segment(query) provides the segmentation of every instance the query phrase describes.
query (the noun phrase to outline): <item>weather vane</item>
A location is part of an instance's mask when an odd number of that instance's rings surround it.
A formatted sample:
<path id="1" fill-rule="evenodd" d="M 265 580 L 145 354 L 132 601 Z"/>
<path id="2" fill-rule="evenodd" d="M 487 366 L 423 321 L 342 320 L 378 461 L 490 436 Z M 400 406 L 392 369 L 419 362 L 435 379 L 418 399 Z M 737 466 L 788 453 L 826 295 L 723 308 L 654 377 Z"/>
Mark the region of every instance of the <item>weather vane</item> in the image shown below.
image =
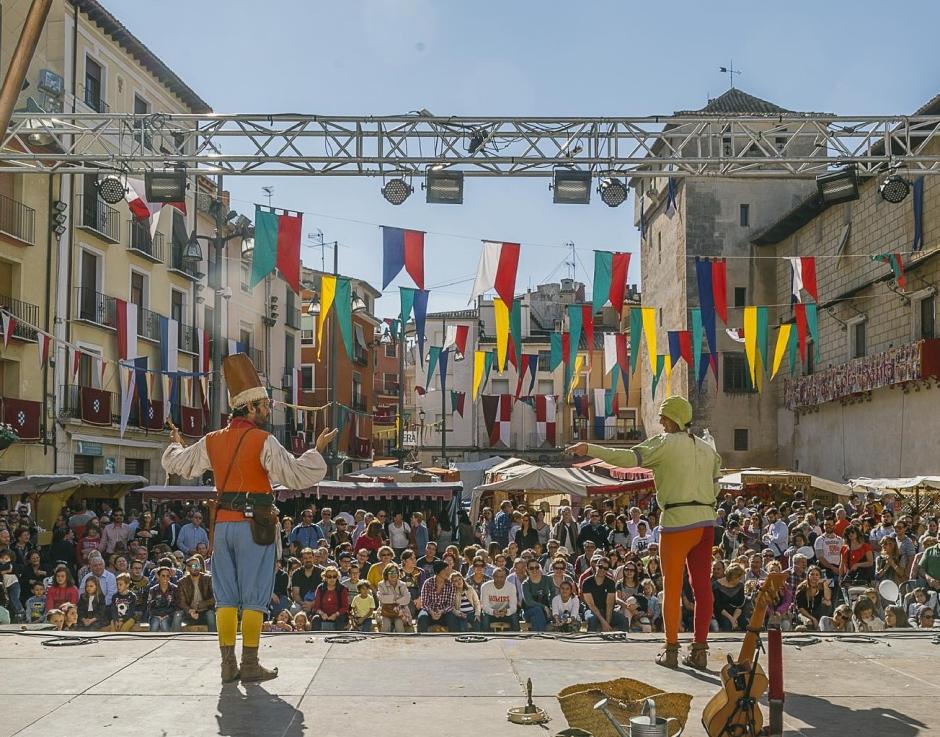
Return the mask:
<path id="1" fill-rule="evenodd" d="M 734 90 L 734 75 L 740 75 L 742 72 L 733 68 L 733 59 L 728 67 L 723 66 L 719 67 L 721 73 L 729 75 L 730 88 Z"/>

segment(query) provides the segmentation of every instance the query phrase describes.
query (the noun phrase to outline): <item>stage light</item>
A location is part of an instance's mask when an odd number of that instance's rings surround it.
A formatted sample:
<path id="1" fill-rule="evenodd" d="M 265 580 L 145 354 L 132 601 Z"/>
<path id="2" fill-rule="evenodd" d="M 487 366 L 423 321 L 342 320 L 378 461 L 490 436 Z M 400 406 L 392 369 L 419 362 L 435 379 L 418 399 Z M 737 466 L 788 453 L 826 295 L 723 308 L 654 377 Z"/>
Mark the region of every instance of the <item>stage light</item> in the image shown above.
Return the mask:
<path id="1" fill-rule="evenodd" d="M 186 169 L 174 169 L 172 170 L 151 171 L 145 173 L 145 180 L 146 200 L 151 203 L 176 203 L 185 201 L 186 185 Z"/>
<path id="2" fill-rule="evenodd" d="M 486 135 L 484 131 L 480 130 L 474 130 L 471 135 L 469 144 L 467 149 L 469 154 L 472 155 L 482 148 L 486 140 Z"/>
<path id="3" fill-rule="evenodd" d="M 890 203 L 896 204 L 901 202 L 908 196 L 910 189 L 910 185 L 902 176 L 894 174 L 887 177 L 883 180 L 879 186 L 879 193 L 884 200 Z"/>
<path id="4" fill-rule="evenodd" d="M 434 204 L 463 204 L 463 184 L 464 176 L 463 172 L 442 170 L 440 171 L 428 170 L 425 183 L 426 193 L 426 202 Z"/>
<path id="5" fill-rule="evenodd" d="M 816 178 L 818 194 L 824 204 L 835 204 L 859 199 L 857 172 L 855 165 L 852 164 L 836 171 L 827 174 L 821 175 Z"/>
<path id="6" fill-rule="evenodd" d="M 553 201 L 557 204 L 589 204 L 591 195 L 591 188 L 592 176 L 590 172 L 570 169 L 556 169 L 554 173 L 553 192 Z"/>
<path id="7" fill-rule="evenodd" d="M 603 179 L 598 189 L 604 203 L 610 207 L 617 207 L 627 200 L 627 189 L 621 180 L 617 178 L 612 177 Z"/>
<path id="8" fill-rule="evenodd" d="M 403 178 L 395 178 L 387 181 L 381 190 L 384 198 L 390 203 L 397 206 L 403 204 L 413 191 L 413 189 Z"/>
<path id="9" fill-rule="evenodd" d="M 124 201 L 126 192 L 126 188 L 124 182 L 118 177 L 112 174 L 97 180 L 95 184 L 98 194 L 105 203 L 112 205 Z"/>

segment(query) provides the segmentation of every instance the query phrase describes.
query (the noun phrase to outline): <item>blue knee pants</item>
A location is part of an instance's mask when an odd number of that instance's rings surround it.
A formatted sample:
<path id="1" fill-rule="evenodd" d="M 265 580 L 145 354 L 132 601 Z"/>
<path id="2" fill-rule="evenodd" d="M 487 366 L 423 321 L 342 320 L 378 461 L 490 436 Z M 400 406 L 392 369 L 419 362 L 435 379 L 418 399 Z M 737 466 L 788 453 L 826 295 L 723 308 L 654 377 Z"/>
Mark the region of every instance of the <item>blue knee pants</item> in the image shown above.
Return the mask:
<path id="1" fill-rule="evenodd" d="M 272 600 L 275 576 L 275 544 L 264 546 L 255 544 L 251 536 L 250 521 L 222 522 L 215 525 L 212 559 L 212 582 L 216 608 L 232 607 L 263 612 L 267 612 Z"/>

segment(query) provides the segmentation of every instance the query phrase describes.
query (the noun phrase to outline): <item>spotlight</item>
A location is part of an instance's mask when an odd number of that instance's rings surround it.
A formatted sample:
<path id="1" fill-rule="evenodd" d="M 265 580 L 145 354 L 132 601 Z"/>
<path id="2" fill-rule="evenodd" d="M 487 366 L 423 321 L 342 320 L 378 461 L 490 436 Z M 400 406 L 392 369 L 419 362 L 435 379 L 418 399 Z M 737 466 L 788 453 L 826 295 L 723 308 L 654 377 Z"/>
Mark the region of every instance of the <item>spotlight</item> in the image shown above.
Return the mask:
<path id="1" fill-rule="evenodd" d="M 616 207 L 624 203 L 627 198 L 627 191 L 625 186 L 621 180 L 617 178 L 612 177 L 603 179 L 598 189 L 604 204 L 610 207 Z"/>
<path id="2" fill-rule="evenodd" d="M 879 193 L 884 200 L 890 203 L 896 204 L 901 202 L 908 196 L 910 189 L 910 185 L 902 176 L 896 175 L 890 175 L 883 180 L 879 186 Z"/>
<path id="3" fill-rule="evenodd" d="M 486 135 L 484 131 L 480 130 L 473 130 L 468 147 L 468 153 L 472 155 L 482 148 L 486 140 Z"/>
<path id="4" fill-rule="evenodd" d="M 381 191 L 384 198 L 390 203 L 394 205 L 402 205 L 414 190 L 403 178 L 394 178 L 385 183 Z"/>
<path id="5" fill-rule="evenodd" d="M 816 178 L 818 194 L 823 203 L 830 204 L 835 204 L 859 199 L 857 172 L 855 165 L 851 164 L 831 173 L 821 175 Z"/>
<path id="6" fill-rule="evenodd" d="M 108 204 L 112 205 L 124 201 L 126 192 L 126 187 L 120 178 L 114 175 L 108 175 L 103 178 L 97 180 L 95 185 L 98 193 L 102 200 Z"/>
<path id="7" fill-rule="evenodd" d="M 556 169 L 554 173 L 553 192 L 553 201 L 557 204 L 589 204 L 591 195 L 591 184 L 592 176 L 590 172 L 570 169 Z"/>
<path id="8" fill-rule="evenodd" d="M 463 204 L 463 182 L 464 176 L 463 172 L 442 170 L 438 171 L 428 170 L 425 183 L 426 193 L 426 202 L 434 204 Z"/>
<path id="9" fill-rule="evenodd" d="M 151 171 L 145 173 L 145 187 L 147 201 L 153 203 L 177 203 L 185 200 L 186 184 L 186 170 L 181 168 L 170 170 Z"/>

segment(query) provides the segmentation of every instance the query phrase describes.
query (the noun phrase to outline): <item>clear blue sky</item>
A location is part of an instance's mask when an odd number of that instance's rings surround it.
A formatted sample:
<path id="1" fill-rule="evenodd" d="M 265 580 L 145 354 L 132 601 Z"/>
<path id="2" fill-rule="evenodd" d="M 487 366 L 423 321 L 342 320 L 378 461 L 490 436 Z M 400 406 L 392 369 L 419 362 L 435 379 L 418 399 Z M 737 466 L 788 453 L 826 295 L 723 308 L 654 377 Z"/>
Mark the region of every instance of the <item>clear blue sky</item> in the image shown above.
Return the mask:
<path id="1" fill-rule="evenodd" d="M 911 113 L 940 90 L 940 47 L 936 42 L 940 5 L 915 1 L 886 16 L 884 2 L 795 2 L 783 7 L 751 2 L 702 3 L 698 0 L 646 3 L 609 0 L 573 3 L 523 1 L 459 3 L 446 0 L 346 0 L 342 2 L 217 0 L 103 0 L 104 4 L 219 113 L 294 112 L 328 114 L 395 114 L 425 108 L 438 115 L 649 115 L 700 107 L 729 87 L 717 68 L 731 61 L 743 71 L 735 86 L 790 109 L 855 115 Z M 420 189 L 400 208 L 384 202 L 377 179 L 233 177 L 225 180 L 238 208 L 251 215 L 251 202 L 265 202 L 260 187 L 274 185 L 274 206 L 305 211 L 304 234 L 322 230 L 327 240 L 340 240 L 340 269 L 381 287 L 381 249 L 379 228 L 350 220 L 523 243 L 517 289 L 565 274 L 565 241 L 573 241 L 588 272 L 592 269 L 592 249 L 638 251 L 638 235 L 631 222 L 632 207 L 607 208 L 595 194 L 590 206 L 553 206 L 547 179 L 467 179 L 464 206 L 427 205 Z M 465 307 L 481 248 L 473 240 L 433 235 L 427 237 L 425 270 L 432 311 Z M 398 313 L 397 288 L 379 302 L 380 317 Z M 304 263 L 319 268 L 320 249 L 304 249 Z M 631 266 L 630 282 L 639 282 L 639 256 Z M 392 286 L 411 284 L 404 272 Z M 469 281 L 436 289 L 432 288 L 461 279 Z M 587 280 L 581 263 L 576 277 Z"/>

